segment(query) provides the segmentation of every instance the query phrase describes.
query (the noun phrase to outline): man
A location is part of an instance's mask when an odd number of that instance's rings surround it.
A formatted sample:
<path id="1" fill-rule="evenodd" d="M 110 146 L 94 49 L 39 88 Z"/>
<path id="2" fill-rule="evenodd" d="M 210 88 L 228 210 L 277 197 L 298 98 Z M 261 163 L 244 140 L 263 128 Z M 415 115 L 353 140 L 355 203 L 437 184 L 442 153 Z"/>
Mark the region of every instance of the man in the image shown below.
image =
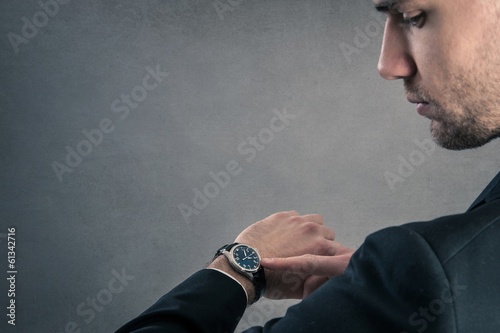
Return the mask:
<path id="1" fill-rule="evenodd" d="M 236 238 L 235 243 L 221 249 L 210 267 L 195 274 L 162 298 L 143 314 L 122 328 L 118 332 L 233 332 L 247 305 L 257 300 L 266 282 L 265 296 L 272 298 L 304 298 L 300 303 L 290 308 L 284 317 L 271 320 L 263 327 L 250 328 L 250 332 L 500 332 L 500 209 L 500 173 L 465 213 L 440 218 L 430 222 L 413 223 L 386 229 L 370 235 L 356 253 L 334 241 L 334 231 L 324 226 L 321 216 L 286 212 L 275 214 L 247 228 Z M 378 69 L 384 79 L 403 79 L 409 101 L 416 104 L 418 113 L 431 120 L 431 133 L 437 143 L 446 148 L 456 150 L 479 147 L 500 135 L 500 0 L 375 0 L 376 9 L 388 14 Z M 262 258 L 261 264 L 267 270 L 251 271 L 259 260 L 251 248 L 258 250 Z"/>

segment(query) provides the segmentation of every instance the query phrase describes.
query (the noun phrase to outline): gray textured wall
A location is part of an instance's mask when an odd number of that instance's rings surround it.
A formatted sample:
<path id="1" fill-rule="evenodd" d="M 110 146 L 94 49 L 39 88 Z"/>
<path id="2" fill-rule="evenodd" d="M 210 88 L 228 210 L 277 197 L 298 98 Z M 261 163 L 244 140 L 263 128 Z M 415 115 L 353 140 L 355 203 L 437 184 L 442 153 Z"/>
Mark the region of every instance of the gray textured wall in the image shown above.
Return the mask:
<path id="1" fill-rule="evenodd" d="M 7 324 L 8 282 L 0 284 L 0 329 L 4 332 L 109 332 L 135 316 L 185 278 L 206 264 L 218 247 L 231 241 L 244 227 L 277 211 L 294 209 L 302 213 L 320 213 L 345 245 L 357 248 L 368 234 L 383 227 L 464 211 L 496 172 L 500 161 L 497 141 L 479 150 L 458 153 L 437 149 L 424 152 L 415 142 L 429 139 L 429 121 L 419 116 L 405 100 L 401 82 L 384 82 L 375 71 L 383 31 L 369 0 L 286 0 L 66 1 L 43 8 L 37 1 L 3 0 L 0 5 L 0 63 L 1 203 L 0 258 L 2 275 L 7 276 L 7 227 L 16 227 L 16 327 Z M 283 313 L 291 302 L 263 302 L 248 309 L 239 330 Z M 229 166 L 232 172 L 228 184 L 217 185 L 211 178 Z M 290 115 L 284 122 L 273 120 L 277 112 Z M 385 176 L 389 171 L 398 180 L 391 187 Z M 127 277 L 122 283 L 114 277 L 125 273 Z M 402 159 L 418 165 L 409 169 Z M 209 191 L 205 201 L 197 192 Z M 258 150 L 251 145 L 256 136 Z"/>

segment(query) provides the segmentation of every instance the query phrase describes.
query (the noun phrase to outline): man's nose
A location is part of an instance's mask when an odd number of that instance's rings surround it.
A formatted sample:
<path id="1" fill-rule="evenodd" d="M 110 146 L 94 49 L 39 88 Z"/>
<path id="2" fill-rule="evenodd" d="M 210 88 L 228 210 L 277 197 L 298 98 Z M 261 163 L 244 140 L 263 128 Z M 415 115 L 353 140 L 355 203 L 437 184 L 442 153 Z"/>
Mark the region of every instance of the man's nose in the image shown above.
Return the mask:
<path id="1" fill-rule="evenodd" d="M 385 27 L 381 52 L 378 65 L 378 71 L 381 76 L 387 80 L 402 79 L 410 77 L 414 75 L 417 69 L 415 62 L 409 51 L 407 40 L 402 27 L 401 27 L 395 22 L 388 20 Z"/>

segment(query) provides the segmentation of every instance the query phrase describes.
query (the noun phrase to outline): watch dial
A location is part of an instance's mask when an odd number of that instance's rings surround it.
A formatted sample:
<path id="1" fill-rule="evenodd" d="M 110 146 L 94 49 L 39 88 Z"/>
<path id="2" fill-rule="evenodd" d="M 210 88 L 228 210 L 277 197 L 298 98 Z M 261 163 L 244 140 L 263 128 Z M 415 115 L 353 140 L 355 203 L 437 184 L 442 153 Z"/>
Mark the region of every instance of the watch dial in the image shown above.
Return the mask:
<path id="1" fill-rule="evenodd" d="M 233 257 L 236 263 L 242 268 L 246 270 L 256 270 L 259 266 L 260 262 L 259 257 L 256 251 L 249 247 L 244 245 L 240 245 L 233 249 Z"/>

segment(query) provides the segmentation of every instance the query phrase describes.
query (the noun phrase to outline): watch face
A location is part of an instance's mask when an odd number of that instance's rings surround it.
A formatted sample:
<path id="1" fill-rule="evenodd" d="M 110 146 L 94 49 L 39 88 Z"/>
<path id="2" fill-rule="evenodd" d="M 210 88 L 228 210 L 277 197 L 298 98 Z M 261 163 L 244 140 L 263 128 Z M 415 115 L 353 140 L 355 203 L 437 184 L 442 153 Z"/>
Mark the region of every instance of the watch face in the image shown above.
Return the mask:
<path id="1" fill-rule="evenodd" d="M 258 253 L 253 249 L 245 245 L 238 245 L 232 249 L 233 255 L 234 260 L 237 265 L 246 271 L 257 271 L 260 265 L 260 257 Z"/>

